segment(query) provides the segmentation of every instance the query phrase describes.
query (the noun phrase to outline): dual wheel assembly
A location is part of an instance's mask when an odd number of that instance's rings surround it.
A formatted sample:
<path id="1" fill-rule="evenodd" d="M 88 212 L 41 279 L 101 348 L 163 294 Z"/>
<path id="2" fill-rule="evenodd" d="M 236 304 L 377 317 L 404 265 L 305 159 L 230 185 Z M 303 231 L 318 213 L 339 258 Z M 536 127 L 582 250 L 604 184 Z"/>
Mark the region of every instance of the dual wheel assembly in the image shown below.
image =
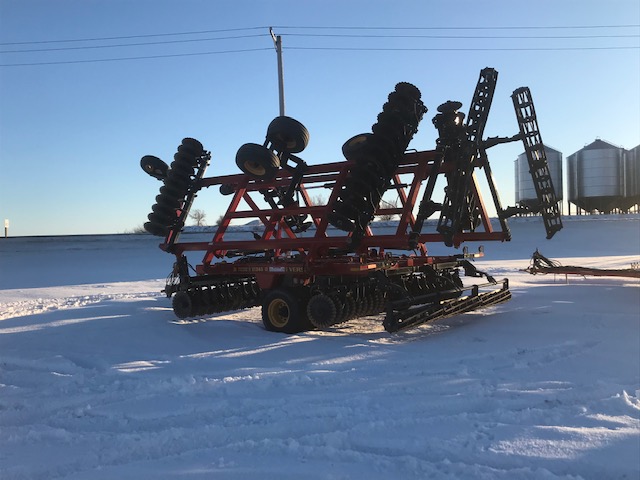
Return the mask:
<path id="1" fill-rule="evenodd" d="M 371 287 L 358 289 L 359 291 L 344 289 L 343 291 L 319 292 L 310 296 L 309 288 L 277 288 L 267 292 L 262 301 L 262 319 L 266 330 L 288 333 L 297 333 L 314 329 L 325 329 L 352 319 L 377 314 L 384 311 L 386 296 L 383 290 Z"/>
<path id="2" fill-rule="evenodd" d="M 201 316 L 228 311 L 249 308 L 262 305 L 262 320 L 266 330 L 292 334 L 316 329 L 325 329 L 337 324 L 356 318 L 383 312 L 386 299 L 383 292 L 371 290 L 359 296 L 350 292 L 342 294 L 332 293 L 320 293 L 310 296 L 307 288 L 278 288 L 267 291 L 260 301 L 260 291 L 254 283 L 243 285 L 229 285 L 197 288 L 187 291 L 179 291 L 173 296 L 172 305 L 175 315 L 181 319 Z"/>
<path id="3" fill-rule="evenodd" d="M 274 178 L 282 163 L 282 156 L 302 152 L 309 143 L 309 133 L 305 126 L 293 118 L 285 116 L 278 116 L 268 126 L 265 143 L 262 145 L 254 143 L 247 143 L 241 146 L 236 155 L 236 163 L 242 172 L 257 180 L 270 180 Z"/>

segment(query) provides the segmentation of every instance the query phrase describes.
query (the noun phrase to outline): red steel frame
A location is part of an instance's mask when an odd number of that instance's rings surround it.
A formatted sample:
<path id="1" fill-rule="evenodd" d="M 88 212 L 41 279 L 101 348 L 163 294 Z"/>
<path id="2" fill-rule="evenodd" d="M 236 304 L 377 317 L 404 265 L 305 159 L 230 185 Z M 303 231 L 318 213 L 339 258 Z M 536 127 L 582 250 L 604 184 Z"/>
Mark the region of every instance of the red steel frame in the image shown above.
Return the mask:
<path id="1" fill-rule="evenodd" d="M 395 233 L 390 235 L 374 235 L 369 227 L 353 252 L 356 256 L 330 257 L 331 249 L 349 249 L 351 235 L 341 231 L 332 232 L 330 237 L 327 232 L 330 207 L 335 201 L 352 165 L 351 161 L 346 161 L 307 166 L 297 191 L 301 205 L 295 205 L 284 208 L 261 208 L 253 197 L 266 189 L 287 188 L 293 179 L 294 169 L 284 164 L 272 181 L 255 180 L 244 174 L 231 175 L 202 178 L 196 187 L 201 188 L 222 185 L 233 185 L 234 192 L 229 206 L 211 242 L 178 242 L 179 231 L 170 233 L 161 248 L 180 257 L 186 251 L 205 251 L 202 264 L 196 266 L 196 272 L 201 275 L 225 271 L 236 273 L 243 271 L 224 262 L 223 266 L 213 260 L 224 258 L 228 252 L 242 252 L 271 251 L 273 260 L 284 262 L 285 254 L 292 252 L 303 262 L 305 272 L 312 264 L 316 274 L 324 270 L 336 274 L 343 270 L 351 274 L 365 273 L 376 266 L 370 253 L 374 248 L 378 259 L 383 258 L 385 249 L 409 250 L 409 233 L 415 224 L 414 207 L 419 201 L 420 187 L 432 172 L 434 160 L 441 154 L 436 151 L 407 152 L 400 162 L 392 180 L 392 188 L 398 191 L 401 207 L 377 209 L 376 215 L 392 214 L 400 217 Z M 466 241 L 504 241 L 510 239 L 510 233 L 503 228 L 494 230 L 481 197 L 475 175 L 471 190 L 480 208 L 482 231 L 467 231 L 456 234 L 453 241 L 455 247 Z M 421 265 L 450 260 L 454 257 L 428 257 L 425 243 L 445 241 L 440 232 L 420 233 L 417 251 L 411 257 L 403 256 L 402 265 Z M 229 226 L 233 219 L 260 219 L 263 229 L 259 239 L 237 240 L 224 240 Z M 315 226 L 315 235 L 299 236 L 285 222 L 285 217 L 294 216 L 308 213 Z M 332 185 L 332 192 L 326 205 L 313 205 L 308 190 L 326 185 Z M 437 174 L 446 174 L 455 170 L 456 166 L 445 162 Z M 401 183 L 401 176 L 412 176 L 411 183 Z M 239 209 L 243 201 L 249 209 Z M 482 160 L 477 160 L 477 167 L 483 166 Z M 260 272 L 257 266 L 250 273 Z M 360 256 L 360 266 L 354 266 Z M 268 271 L 275 273 L 277 266 Z"/>

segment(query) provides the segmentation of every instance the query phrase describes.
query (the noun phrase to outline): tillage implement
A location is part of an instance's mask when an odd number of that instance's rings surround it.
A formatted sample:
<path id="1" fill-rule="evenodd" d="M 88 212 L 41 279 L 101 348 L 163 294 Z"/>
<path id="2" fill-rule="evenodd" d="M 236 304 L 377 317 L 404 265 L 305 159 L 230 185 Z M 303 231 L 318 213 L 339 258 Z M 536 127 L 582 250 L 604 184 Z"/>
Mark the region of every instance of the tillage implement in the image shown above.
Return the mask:
<path id="1" fill-rule="evenodd" d="M 498 280 L 474 267 L 469 258 L 481 256 L 482 252 L 470 254 L 465 247 L 461 253 L 439 256 L 428 255 L 426 244 L 438 242 L 456 248 L 468 241 L 510 241 L 507 217 L 528 211 L 531 207 L 501 207 L 486 150 L 501 143 L 522 141 L 540 204 L 534 210 L 543 216 L 548 239 L 563 227 L 529 88 L 519 88 L 511 95 L 520 132 L 513 136 L 482 139 L 497 80 L 496 70 L 483 68 L 466 118 L 457 100 L 441 104 L 432 121 L 439 134 L 434 151 L 409 150 L 409 145 L 427 110 L 416 85 L 400 82 L 390 94 L 370 132 L 353 136 L 342 146 L 343 161 L 309 166 L 299 155 L 309 143 L 309 133 L 301 123 L 287 116 L 276 117 L 268 126 L 264 143 L 244 143 L 235 156 L 240 174 L 204 177 L 212 156 L 198 140 L 184 138 L 170 166 L 155 156 L 142 157 L 141 167 L 163 183 L 144 228 L 151 234 L 165 238 L 160 248 L 176 257 L 164 291 L 171 298 L 175 315 L 182 319 L 259 306 L 266 330 L 294 333 L 316 328 L 325 329 L 358 317 L 378 315 L 387 331 L 394 332 L 434 320 L 504 302 L 512 297 L 506 279 Z M 210 242 L 179 241 L 196 195 L 201 189 L 215 187 L 231 200 Z M 496 227 L 491 222 L 479 187 L 478 171 L 483 170 L 498 218 Z M 193 268 L 186 256 L 199 251 L 203 259 Z M 461 273 L 477 281 L 469 285 L 462 284 Z M 236 227 L 250 222 L 252 231 Z"/>

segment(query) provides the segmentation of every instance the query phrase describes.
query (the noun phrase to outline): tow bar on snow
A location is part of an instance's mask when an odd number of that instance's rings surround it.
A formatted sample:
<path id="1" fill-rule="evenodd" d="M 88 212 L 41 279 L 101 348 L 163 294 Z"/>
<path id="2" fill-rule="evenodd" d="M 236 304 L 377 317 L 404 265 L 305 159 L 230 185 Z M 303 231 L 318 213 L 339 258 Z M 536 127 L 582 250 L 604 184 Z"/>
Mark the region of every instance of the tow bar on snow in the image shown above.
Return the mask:
<path id="1" fill-rule="evenodd" d="M 559 262 L 546 257 L 537 250 L 533 253 L 530 264 L 530 266 L 524 270 L 531 274 L 556 274 L 590 276 L 610 276 L 623 277 L 640 278 L 640 263 L 633 263 L 630 269 L 600 269 L 591 267 L 573 266 L 564 266 Z"/>

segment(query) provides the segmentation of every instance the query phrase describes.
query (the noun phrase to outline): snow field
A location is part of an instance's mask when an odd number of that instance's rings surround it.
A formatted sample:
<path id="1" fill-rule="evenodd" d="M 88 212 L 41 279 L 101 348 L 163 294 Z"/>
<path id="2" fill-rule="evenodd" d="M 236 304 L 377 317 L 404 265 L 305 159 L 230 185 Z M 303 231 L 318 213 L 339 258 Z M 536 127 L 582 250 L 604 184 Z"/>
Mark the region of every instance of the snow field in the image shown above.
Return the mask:
<path id="1" fill-rule="evenodd" d="M 185 322 L 176 321 L 167 299 L 159 293 L 164 280 L 108 282 L 61 285 L 0 290 L 0 479 L 214 478 L 219 479 L 461 479 L 637 479 L 640 472 L 640 281 L 633 278 L 533 276 L 521 271 L 529 264 L 525 253 L 518 259 L 480 260 L 477 267 L 510 280 L 512 301 L 390 336 L 382 329 L 381 316 L 363 318 L 326 331 L 287 336 L 264 331 L 258 307 Z M 558 258 L 541 249 L 543 253 L 565 264 L 625 269 L 640 256 L 613 246 L 614 256 Z M 102 261 L 114 256 L 107 245 Z"/>

